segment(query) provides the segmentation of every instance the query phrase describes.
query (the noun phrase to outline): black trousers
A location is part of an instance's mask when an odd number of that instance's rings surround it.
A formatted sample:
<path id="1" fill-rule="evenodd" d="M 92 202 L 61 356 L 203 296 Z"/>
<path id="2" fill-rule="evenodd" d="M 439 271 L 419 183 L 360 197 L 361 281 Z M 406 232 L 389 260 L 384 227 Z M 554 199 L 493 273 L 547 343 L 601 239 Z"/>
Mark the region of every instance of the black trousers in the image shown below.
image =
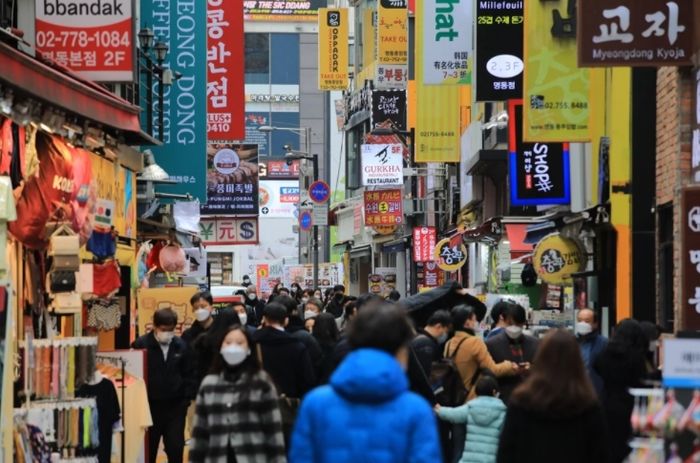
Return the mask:
<path id="1" fill-rule="evenodd" d="M 161 437 L 163 441 L 168 463 L 183 463 L 183 456 L 185 440 L 184 435 L 188 403 L 181 400 L 173 401 L 168 400 L 164 401 L 150 401 L 150 408 L 152 417 L 153 425 L 148 431 L 149 439 L 149 463 L 156 463 L 157 455 Z"/>

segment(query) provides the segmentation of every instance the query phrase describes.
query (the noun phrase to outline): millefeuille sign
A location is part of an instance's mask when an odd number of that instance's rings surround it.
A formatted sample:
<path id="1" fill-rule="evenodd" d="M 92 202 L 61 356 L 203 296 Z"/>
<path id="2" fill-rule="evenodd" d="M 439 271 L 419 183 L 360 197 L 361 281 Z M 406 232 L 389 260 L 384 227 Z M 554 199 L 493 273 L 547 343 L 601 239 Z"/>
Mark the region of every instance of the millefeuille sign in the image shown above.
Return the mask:
<path id="1" fill-rule="evenodd" d="M 85 79 L 96 81 L 119 82 L 132 82 L 134 78 L 133 17 L 132 0 L 35 0 L 35 10 L 36 48 L 41 52 L 43 57 L 72 70 Z"/>
<path id="2" fill-rule="evenodd" d="M 578 57 L 580 66 L 675 66 L 692 64 L 693 46 L 693 0 L 585 0 L 585 8 L 578 8 Z"/>

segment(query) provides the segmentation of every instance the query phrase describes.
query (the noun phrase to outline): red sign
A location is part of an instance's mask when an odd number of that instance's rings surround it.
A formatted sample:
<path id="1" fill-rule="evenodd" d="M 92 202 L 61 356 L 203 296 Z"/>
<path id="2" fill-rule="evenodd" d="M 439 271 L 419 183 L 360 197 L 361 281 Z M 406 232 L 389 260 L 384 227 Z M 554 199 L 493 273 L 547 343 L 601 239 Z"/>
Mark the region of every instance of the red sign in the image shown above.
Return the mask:
<path id="1" fill-rule="evenodd" d="M 371 226 L 378 225 L 386 225 L 399 224 L 403 223 L 402 193 L 402 189 L 387 189 L 389 190 L 365 191 L 364 193 L 365 225 Z"/>
<path id="2" fill-rule="evenodd" d="M 121 82 L 132 82 L 134 78 L 133 27 L 132 0 L 112 0 L 103 3 L 73 2 L 62 0 L 35 0 L 36 47 L 44 57 L 70 69 L 85 79 L 96 81 Z"/>
<path id="3" fill-rule="evenodd" d="M 299 173 L 300 165 L 298 160 L 292 161 L 292 162 L 281 160 L 261 160 L 259 163 L 259 175 L 261 179 L 295 179 L 299 178 Z"/>
<path id="4" fill-rule="evenodd" d="M 207 138 L 211 141 L 229 141 L 245 139 L 245 108 L 243 11 L 241 2 L 228 0 L 207 0 L 207 34 L 208 44 L 207 61 L 208 65 L 207 86 L 208 105 L 207 110 Z"/>
<path id="5" fill-rule="evenodd" d="M 436 262 L 426 262 L 423 267 L 423 277 L 422 286 L 425 288 L 432 288 L 441 286 L 444 282 L 444 274 Z"/>
<path id="6" fill-rule="evenodd" d="M 436 231 L 435 227 L 415 227 L 413 230 L 413 258 L 414 262 L 429 262 L 434 261 L 433 253 L 436 243 Z"/>
<path id="7" fill-rule="evenodd" d="M 363 215 L 363 208 L 361 204 L 354 205 L 353 214 L 353 234 L 358 235 L 361 231 L 362 227 Z"/>

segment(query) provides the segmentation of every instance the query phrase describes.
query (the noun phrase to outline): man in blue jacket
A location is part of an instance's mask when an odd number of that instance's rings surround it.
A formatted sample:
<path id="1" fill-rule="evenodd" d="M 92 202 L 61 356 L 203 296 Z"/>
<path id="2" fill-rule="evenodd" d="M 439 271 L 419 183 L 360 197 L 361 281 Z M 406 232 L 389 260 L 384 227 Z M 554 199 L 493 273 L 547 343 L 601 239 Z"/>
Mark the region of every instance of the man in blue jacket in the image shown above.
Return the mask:
<path id="1" fill-rule="evenodd" d="M 581 351 L 586 369 L 599 398 L 603 391 L 603 381 L 593 367 L 597 358 L 605 349 L 607 345 L 607 339 L 600 335 L 598 331 L 599 327 L 598 317 L 594 310 L 590 309 L 581 309 L 577 315 L 577 322 L 575 326 L 575 331 Z"/>
<path id="2" fill-rule="evenodd" d="M 423 398 L 410 391 L 405 371 L 409 361 L 409 345 L 413 335 L 413 330 L 403 310 L 392 305 L 374 304 L 361 310 L 350 327 L 348 341 L 352 350 L 331 377 L 330 384 L 313 390 L 303 401 L 294 431 L 289 459 L 291 463 L 433 463 L 442 461 L 435 418 L 429 405 Z"/>

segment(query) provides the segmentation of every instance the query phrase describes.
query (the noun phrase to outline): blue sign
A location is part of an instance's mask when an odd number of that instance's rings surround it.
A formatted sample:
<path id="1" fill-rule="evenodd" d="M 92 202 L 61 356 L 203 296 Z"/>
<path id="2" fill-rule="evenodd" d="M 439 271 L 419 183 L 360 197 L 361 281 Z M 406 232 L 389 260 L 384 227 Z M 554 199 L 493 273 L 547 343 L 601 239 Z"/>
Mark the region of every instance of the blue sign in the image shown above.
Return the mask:
<path id="1" fill-rule="evenodd" d="M 154 33 L 154 43 L 162 41 L 170 48 L 163 65 L 180 78 L 173 79 L 172 85 L 164 87 L 164 141 L 162 146 L 151 148 L 159 164 L 177 184 L 173 186 L 160 186 L 159 189 L 169 193 L 190 194 L 200 200 L 202 204 L 206 203 L 207 169 L 207 2 L 191 0 L 166 1 L 158 0 L 141 0 L 141 27 L 151 28 Z M 155 133 L 158 134 L 158 102 L 154 96 L 152 116 Z M 159 93 L 158 83 L 153 84 L 154 95 Z M 145 84 L 145 75 L 140 75 L 141 83 Z M 147 102 L 142 99 L 142 107 Z"/>
<path id="2" fill-rule="evenodd" d="M 299 217 L 299 221 L 300 227 L 302 231 L 308 231 L 312 226 L 312 221 L 313 223 L 311 211 L 307 210 L 303 210 L 300 215 Z"/>
<path id="3" fill-rule="evenodd" d="M 329 185 L 325 181 L 317 180 L 310 185 L 309 190 L 309 196 L 312 201 L 316 203 L 320 204 L 324 203 L 328 201 L 330 197 L 330 189 Z"/>

